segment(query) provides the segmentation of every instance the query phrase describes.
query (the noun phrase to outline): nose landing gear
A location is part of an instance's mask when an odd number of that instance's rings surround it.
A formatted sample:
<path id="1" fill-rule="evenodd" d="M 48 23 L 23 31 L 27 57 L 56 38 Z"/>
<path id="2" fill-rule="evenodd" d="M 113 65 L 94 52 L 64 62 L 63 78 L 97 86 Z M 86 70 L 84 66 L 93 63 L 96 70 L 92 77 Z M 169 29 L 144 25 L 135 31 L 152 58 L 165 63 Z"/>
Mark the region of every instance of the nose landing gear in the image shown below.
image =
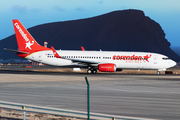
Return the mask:
<path id="1" fill-rule="evenodd" d="M 161 74 L 160 71 L 157 71 L 157 74 Z"/>

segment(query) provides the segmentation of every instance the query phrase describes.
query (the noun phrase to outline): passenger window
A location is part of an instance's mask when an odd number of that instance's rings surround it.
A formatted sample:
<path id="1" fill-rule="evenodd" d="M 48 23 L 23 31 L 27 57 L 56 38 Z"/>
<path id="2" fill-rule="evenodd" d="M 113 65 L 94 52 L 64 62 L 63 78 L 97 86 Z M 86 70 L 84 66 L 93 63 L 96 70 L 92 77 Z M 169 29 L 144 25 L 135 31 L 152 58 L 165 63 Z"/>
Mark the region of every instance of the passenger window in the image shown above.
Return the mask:
<path id="1" fill-rule="evenodd" d="M 168 60 L 170 58 L 161 58 L 164 60 Z"/>

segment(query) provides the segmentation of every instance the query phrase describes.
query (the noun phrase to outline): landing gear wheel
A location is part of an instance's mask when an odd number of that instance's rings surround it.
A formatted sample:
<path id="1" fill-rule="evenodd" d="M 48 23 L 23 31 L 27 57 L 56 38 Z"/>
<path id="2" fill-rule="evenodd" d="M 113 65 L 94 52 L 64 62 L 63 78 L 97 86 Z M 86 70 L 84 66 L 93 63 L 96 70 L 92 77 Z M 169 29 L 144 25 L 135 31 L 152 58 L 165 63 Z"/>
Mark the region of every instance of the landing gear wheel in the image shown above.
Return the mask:
<path id="1" fill-rule="evenodd" d="M 93 74 L 97 73 L 97 71 L 98 70 L 94 69 L 92 71 Z"/>
<path id="2" fill-rule="evenodd" d="M 97 73 L 97 70 L 95 69 L 88 69 L 87 72 L 89 74 L 93 73 L 93 74 Z"/>
<path id="3" fill-rule="evenodd" d="M 89 68 L 87 71 L 88 74 L 91 74 L 92 72 Z"/>
<path id="4" fill-rule="evenodd" d="M 161 74 L 160 71 L 157 71 L 157 74 Z"/>

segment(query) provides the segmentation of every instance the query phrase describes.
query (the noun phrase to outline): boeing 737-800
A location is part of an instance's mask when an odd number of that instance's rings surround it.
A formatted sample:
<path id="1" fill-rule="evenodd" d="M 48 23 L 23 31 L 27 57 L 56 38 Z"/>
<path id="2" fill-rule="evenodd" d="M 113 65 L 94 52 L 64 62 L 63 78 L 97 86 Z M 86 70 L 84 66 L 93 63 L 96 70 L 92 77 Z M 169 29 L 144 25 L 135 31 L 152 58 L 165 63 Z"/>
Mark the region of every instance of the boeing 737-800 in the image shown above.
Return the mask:
<path id="1" fill-rule="evenodd" d="M 16 52 L 19 57 L 49 65 L 55 66 L 72 67 L 78 66 L 79 67 L 88 68 L 87 73 L 96 73 L 97 71 L 98 70 L 102 72 L 113 72 L 118 71 L 124 69 L 146 69 L 155 70 L 160 71 L 164 71 L 168 68 L 172 67 L 176 65 L 176 62 L 170 59 L 166 56 L 161 54 L 156 53 L 144 52 L 117 52 L 113 51 L 109 52 L 105 51 L 86 51 L 83 49 L 82 51 L 62 50 L 55 50 L 53 47 L 49 48 L 39 45 L 36 41 L 25 28 L 21 23 L 19 20 L 13 20 L 13 24 L 17 41 L 19 50 L 15 50 L 5 49 L 14 52 Z"/>

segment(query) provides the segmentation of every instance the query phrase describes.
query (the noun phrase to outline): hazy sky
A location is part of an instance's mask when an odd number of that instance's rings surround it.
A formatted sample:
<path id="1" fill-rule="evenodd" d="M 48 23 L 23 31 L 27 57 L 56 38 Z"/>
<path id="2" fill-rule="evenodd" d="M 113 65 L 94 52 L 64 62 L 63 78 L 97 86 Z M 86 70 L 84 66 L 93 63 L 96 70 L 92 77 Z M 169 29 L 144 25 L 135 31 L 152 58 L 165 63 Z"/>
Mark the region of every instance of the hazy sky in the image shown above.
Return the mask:
<path id="1" fill-rule="evenodd" d="M 132 9 L 138 9 L 144 11 L 145 15 L 149 17 L 159 23 L 164 31 L 169 42 L 174 46 L 180 46 L 180 0 L 0 0 L 0 40 L 14 34 L 14 29 L 12 23 L 12 19 L 19 19 L 23 24 L 27 28 L 37 25 L 45 23 L 60 21 L 72 20 L 91 17 L 99 15 L 117 10 Z"/>

